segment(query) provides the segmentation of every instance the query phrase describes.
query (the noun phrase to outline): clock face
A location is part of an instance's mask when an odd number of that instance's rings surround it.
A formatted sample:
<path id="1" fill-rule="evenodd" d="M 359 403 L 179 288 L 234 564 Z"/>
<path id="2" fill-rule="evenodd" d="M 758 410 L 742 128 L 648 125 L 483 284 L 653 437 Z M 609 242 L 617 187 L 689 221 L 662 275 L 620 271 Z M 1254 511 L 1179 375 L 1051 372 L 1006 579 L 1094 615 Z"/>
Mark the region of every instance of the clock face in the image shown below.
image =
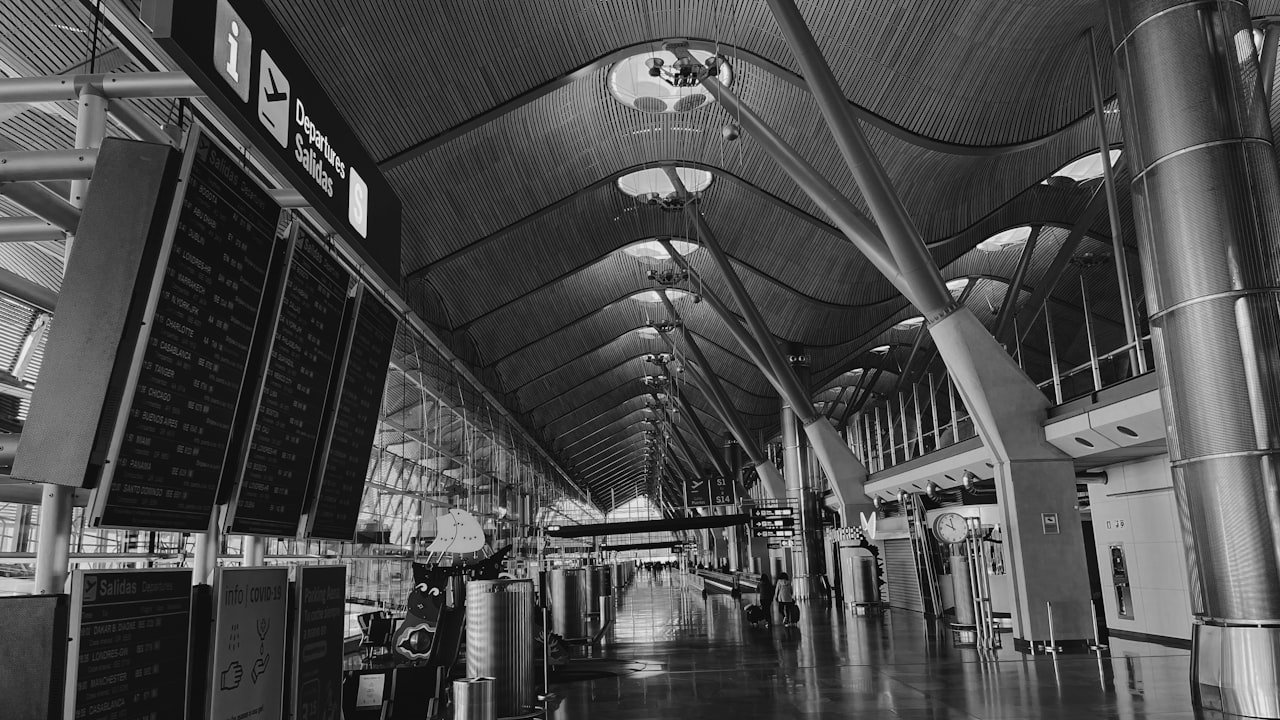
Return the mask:
<path id="1" fill-rule="evenodd" d="M 968 527 L 966 518 L 956 513 L 945 513 L 938 516 L 934 522 L 934 533 L 941 541 L 952 544 L 962 542 L 968 537 Z"/>

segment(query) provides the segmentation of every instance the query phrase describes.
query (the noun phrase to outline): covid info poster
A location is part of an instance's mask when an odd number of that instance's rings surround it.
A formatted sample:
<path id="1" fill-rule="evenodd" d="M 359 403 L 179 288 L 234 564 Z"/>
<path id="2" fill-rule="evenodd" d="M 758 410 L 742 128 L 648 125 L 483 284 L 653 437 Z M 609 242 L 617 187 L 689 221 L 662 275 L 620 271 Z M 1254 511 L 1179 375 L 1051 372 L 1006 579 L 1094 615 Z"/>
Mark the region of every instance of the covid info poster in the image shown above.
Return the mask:
<path id="1" fill-rule="evenodd" d="M 287 639 L 288 572 L 286 568 L 219 568 L 215 584 L 215 619 L 210 686 L 210 720 L 282 720 Z"/>

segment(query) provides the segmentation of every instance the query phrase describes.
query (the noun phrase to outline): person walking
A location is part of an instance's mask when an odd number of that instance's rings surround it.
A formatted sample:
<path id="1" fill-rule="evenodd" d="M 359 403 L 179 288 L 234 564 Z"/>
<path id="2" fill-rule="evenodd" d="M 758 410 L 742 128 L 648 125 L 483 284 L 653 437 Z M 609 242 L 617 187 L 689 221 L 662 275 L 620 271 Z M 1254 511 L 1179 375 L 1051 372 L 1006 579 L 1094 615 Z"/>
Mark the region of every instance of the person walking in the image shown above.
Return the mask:
<path id="1" fill-rule="evenodd" d="M 798 607 L 795 602 L 792 584 L 788 573 L 784 571 L 779 574 L 774 594 L 774 598 L 778 605 L 784 621 L 783 626 L 787 627 L 794 624 L 794 619 L 798 618 Z"/>
<path id="2" fill-rule="evenodd" d="M 759 602 L 764 612 L 766 625 L 771 625 L 772 619 L 772 610 L 774 598 L 774 585 L 768 573 L 761 573 L 758 588 Z"/>

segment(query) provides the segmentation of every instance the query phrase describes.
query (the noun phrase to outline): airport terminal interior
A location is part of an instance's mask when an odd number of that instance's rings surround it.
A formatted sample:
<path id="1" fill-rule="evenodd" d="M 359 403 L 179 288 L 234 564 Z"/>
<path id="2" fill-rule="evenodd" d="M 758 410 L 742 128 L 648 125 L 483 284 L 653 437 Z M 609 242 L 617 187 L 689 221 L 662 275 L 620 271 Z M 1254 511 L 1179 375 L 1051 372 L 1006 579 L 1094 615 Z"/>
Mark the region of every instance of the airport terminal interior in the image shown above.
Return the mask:
<path id="1" fill-rule="evenodd" d="M 1275 147 L 1280 1 L 1256 0 L 0 0 L 0 718 L 19 720 L 364 720 L 897 718 L 901 719 L 1280 718 L 1280 170 Z"/>

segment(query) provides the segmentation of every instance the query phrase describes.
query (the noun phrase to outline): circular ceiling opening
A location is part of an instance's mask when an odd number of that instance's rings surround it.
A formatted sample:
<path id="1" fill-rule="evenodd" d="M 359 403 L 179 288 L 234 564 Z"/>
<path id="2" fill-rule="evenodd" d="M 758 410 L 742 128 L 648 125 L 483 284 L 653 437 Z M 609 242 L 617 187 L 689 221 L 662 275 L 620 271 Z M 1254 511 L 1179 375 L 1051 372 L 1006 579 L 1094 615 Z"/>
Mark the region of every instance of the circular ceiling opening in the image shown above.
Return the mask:
<path id="1" fill-rule="evenodd" d="M 675 196 L 676 190 L 663 168 L 647 168 L 618 177 L 617 184 L 620 190 L 630 196 L 644 201 L 667 200 Z M 711 172 L 694 168 L 676 167 L 676 173 L 689 193 L 697 193 L 703 191 L 711 184 L 713 177 Z"/>
<path id="2" fill-rule="evenodd" d="M 633 244 L 623 248 L 623 252 L 644 262 L 651 263 L 669 260 L 670 257 L 666 249 L 658 239 L 648 239 Z M 666 239 L 681 256 L 688 256 L 700 246 L 686 239 L 671 237 Z"/>
<path id="3" fill-rule="evenodd" d="M 1022 226 L 1003 231 L 988 238 L 977 245 L 977 249 L 987 252 L 998 252 L 1011 247 L 1018 247 L 1024 245 L 1030 237 L 1032 230 L 1032 226 Z"/>
<path id="4" fill-rule="evenodd" d="M 634 294 L 631 298 L 639 302 L 651 304 L 662 304 L 662 298 L 656 290 L 648 290 Z M 686 297 L 692 297 L 692 293 L 676 288 L 667 288 L 666 293 L 669 299 L 673 302 Z"/>
<path id="5" fill-rule="evenodd" d="M 893 326 L 893 329 L 898 330 L 905 330 L 919 327 L 924 323 L 925 319 L 923 316 L 916 316 L 900 321 Z"/>
<path id="6" fill-rule="evenodd" d="M 1079 183 L 1102 177 L 1104 171 L 1103 169 L 1101 153 L 1095 152 L 1079 158 L 1067 164 L 1047 178 L 1043 183 L 1047 183 L 1054 178 L 1064 178 Z M 1110 163 L 1112 167 L 1123 152 L 1120 150 L 1110 150 L 1108 154 Z"/>
<path id="7" fill-rule="evenodd" d="M 872 348 L 869 352 L 876 354 L 887 354 L 891 347 L 887 344 Z"/>
<path id="8" fill-rule="evenodd" d="M 952 296 L 956 297 L 962 293 L 969 284 L 971 279 L 967 277 L 962 277 L 945 282 L 946 287 Z"/>
<path id="9" fill-rule="evenodd" d="M 688 112 L 713 103 L 711 95 L 699 85 L 691 74 L 681 72 L 682 64 L 674 53 L 663 50 L 635 54 L 616 63 L 609 71 L 607 83 L 610 93 L 620 103 L 643 112 L 656 114 Z M 732 69 L 728 62 L 713 62 L 717 69 L 717 80 L 729 87 L 734 79 Z M 707 61 L 715 55 L 708 51 L 690 50 L 692 57 L 704 67 L 708 67 Z"/>
<path id="10" fill-rule="evenodd" d="M 650 326 L 645 326 L 637 329 L 636 334 L 640 337 L 646 339 L 657 339 L 661 337 L 661 333 L 657 329 Z"/>

